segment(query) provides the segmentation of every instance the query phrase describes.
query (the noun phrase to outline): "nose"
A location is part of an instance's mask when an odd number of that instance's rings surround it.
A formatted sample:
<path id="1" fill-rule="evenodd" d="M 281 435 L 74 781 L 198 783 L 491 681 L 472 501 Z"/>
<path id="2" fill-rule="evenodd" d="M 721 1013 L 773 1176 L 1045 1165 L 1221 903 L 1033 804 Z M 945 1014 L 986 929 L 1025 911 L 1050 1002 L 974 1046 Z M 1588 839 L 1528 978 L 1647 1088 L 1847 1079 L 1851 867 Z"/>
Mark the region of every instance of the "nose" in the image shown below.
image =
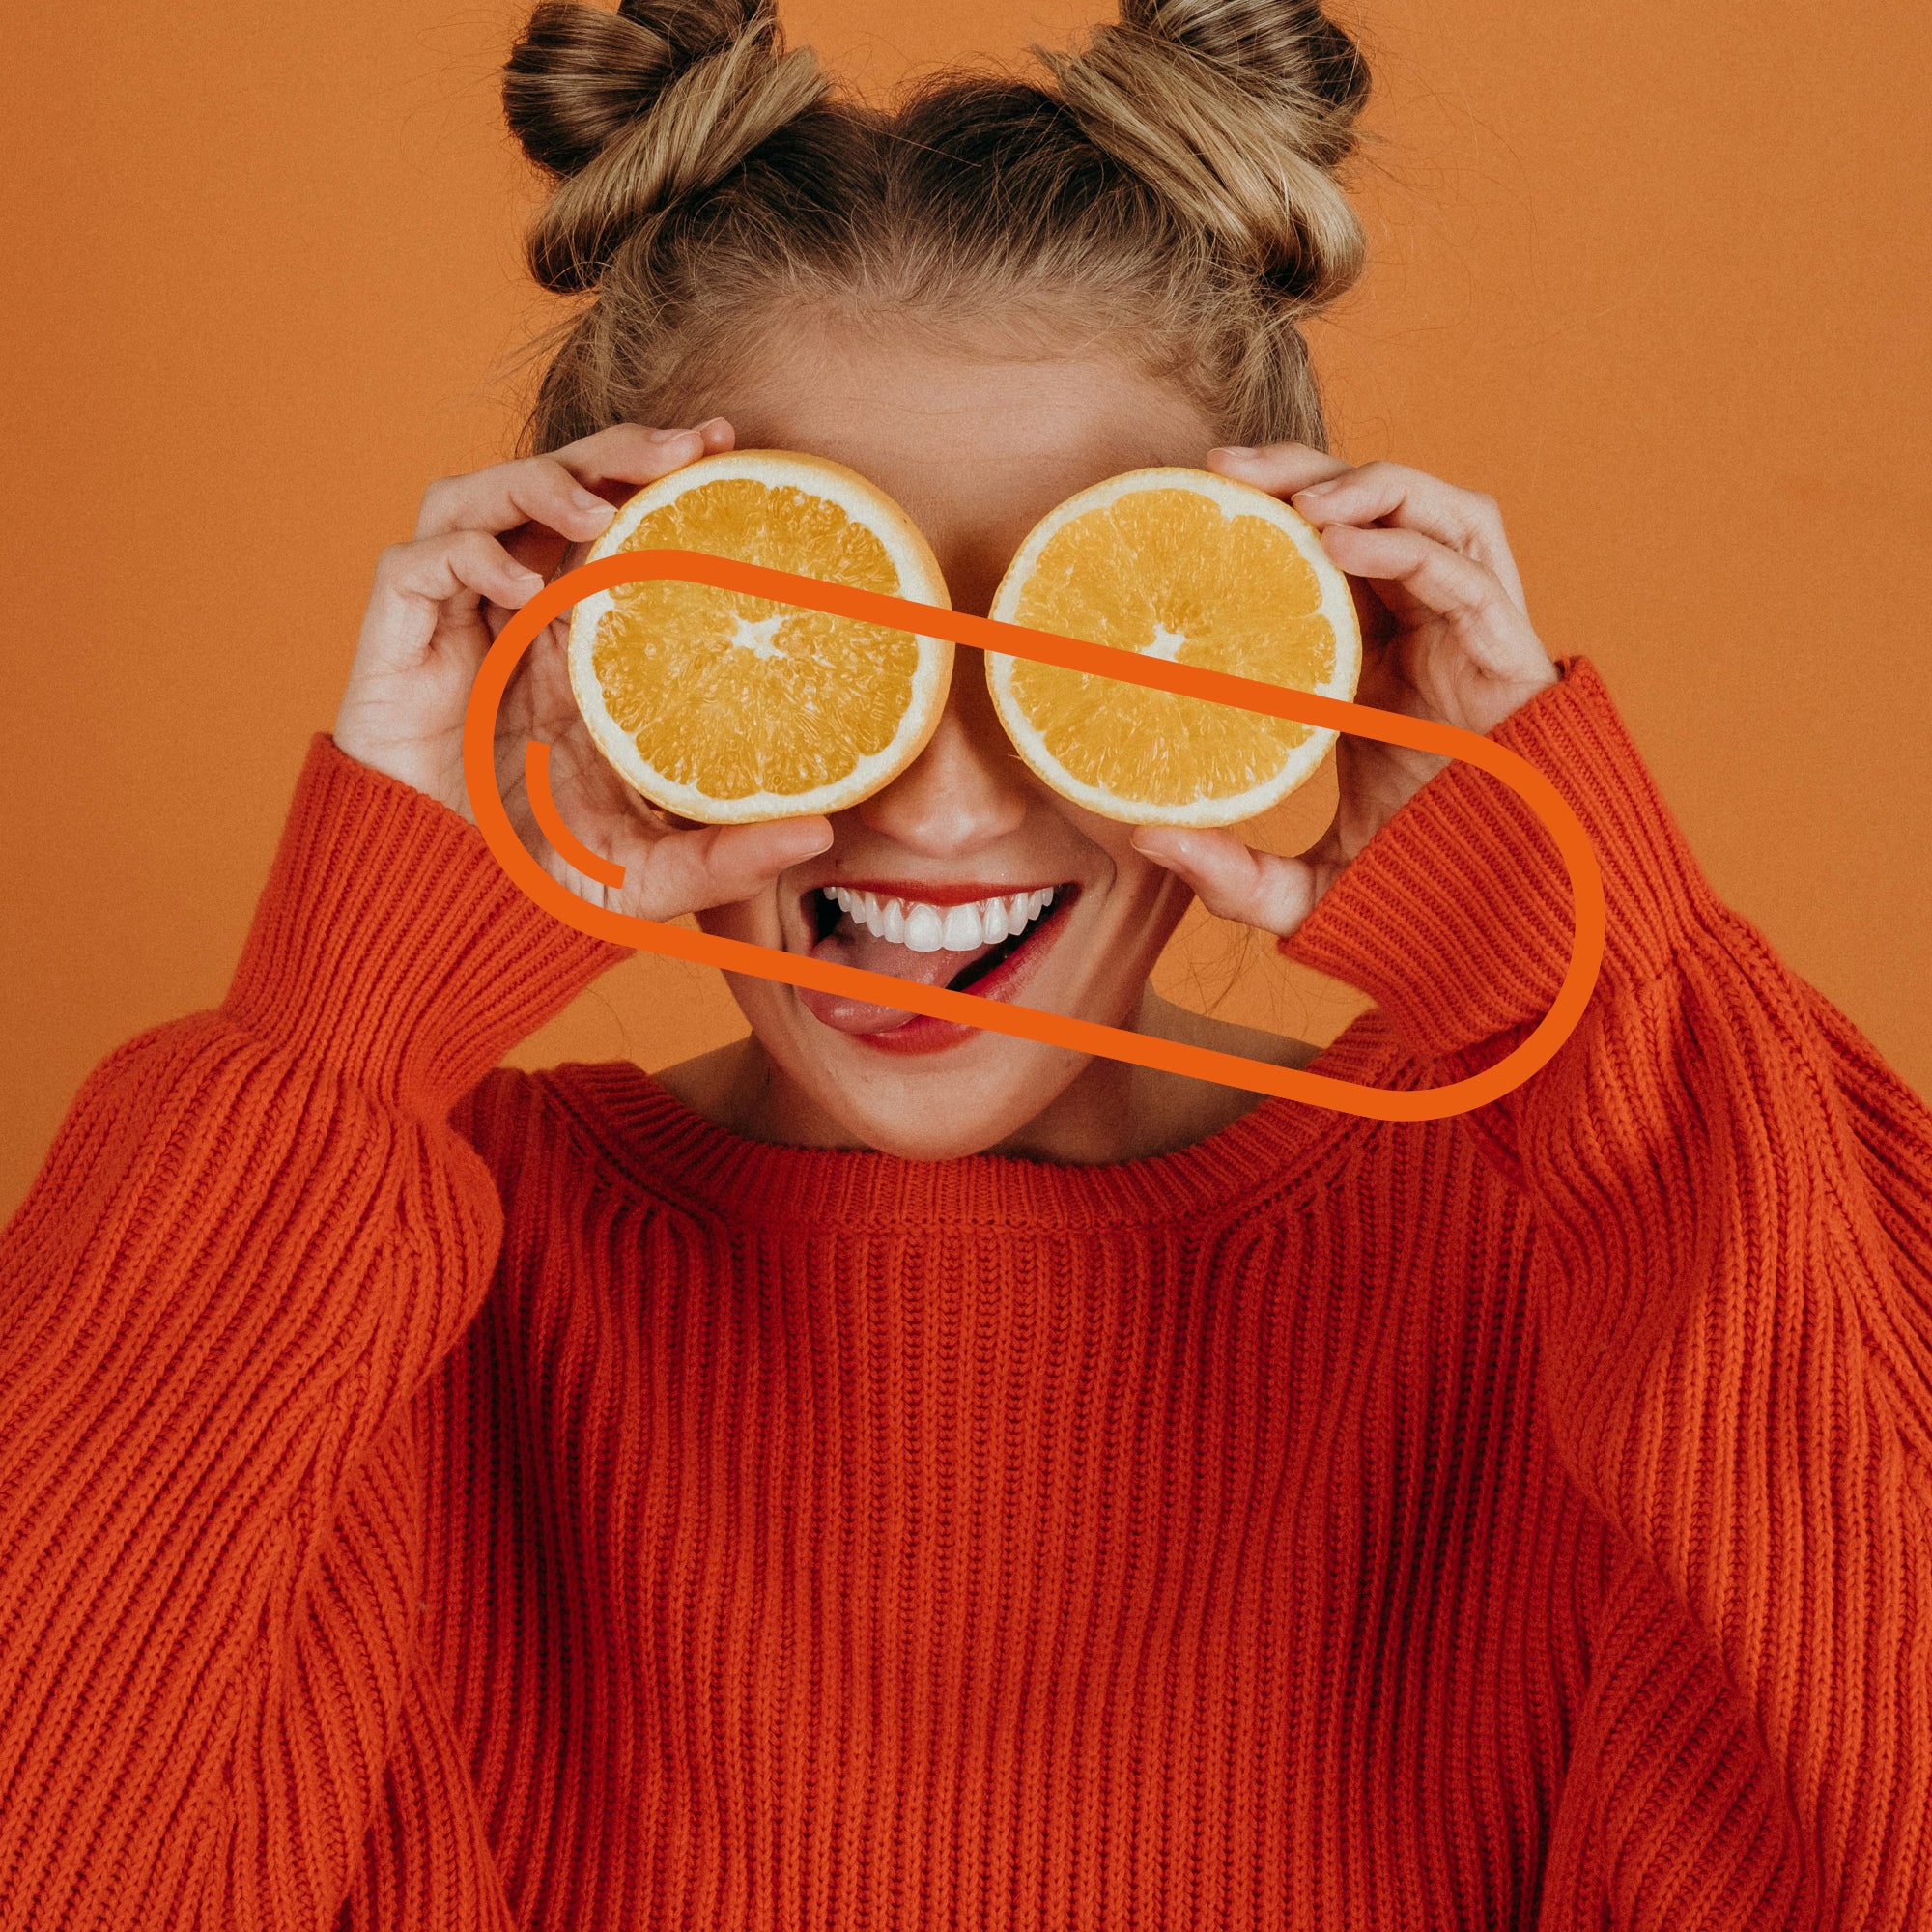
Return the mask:
<path id="1" fill-rule="evenodd" d="M 980 653 L 963 645 L 956 652 L 951 688 L 939 722 L 924 749 L 904 772 L 854 809 L 867 828 L 912 850 L 933 858 L 963 857 L 1021 829 L 1032 802 L 1020 762 L 1000 725 L 985 685 Z"/>

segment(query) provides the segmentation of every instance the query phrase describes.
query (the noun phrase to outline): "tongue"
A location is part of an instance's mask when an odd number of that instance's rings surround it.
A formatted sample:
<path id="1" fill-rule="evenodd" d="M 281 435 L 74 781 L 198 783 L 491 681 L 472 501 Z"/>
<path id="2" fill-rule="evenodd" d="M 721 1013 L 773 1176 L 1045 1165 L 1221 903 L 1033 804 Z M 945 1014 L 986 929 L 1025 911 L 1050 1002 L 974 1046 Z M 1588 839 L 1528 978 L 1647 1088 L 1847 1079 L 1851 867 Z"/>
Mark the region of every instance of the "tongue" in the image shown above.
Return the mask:
<path id="1" fill-rule="evenodd" d="M 922 952 L 882 939 L 845 917 L 835 931 L 811 947 L 811 956 L 930 985 L 945 985 L 965 967 L 994 950 L 991 945 L 961 951 L 943 950 Z M 838 1030 L 853 1034 L 876 1033 L 895 1027 L 914 1016 L 909 1010 L 801 987 L 799 997 L 818 1019 Z"/>

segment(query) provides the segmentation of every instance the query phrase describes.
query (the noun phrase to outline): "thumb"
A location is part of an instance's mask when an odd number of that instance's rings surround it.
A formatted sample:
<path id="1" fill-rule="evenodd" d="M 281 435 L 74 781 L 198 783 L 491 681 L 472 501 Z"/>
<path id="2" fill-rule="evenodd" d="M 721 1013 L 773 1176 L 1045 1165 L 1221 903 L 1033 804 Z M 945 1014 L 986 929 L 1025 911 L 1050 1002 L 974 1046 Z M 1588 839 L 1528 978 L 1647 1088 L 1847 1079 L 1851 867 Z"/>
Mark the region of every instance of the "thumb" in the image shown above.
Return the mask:
<path id="1" fill-rule="evenodd" d="M 768 887 L 782 871 L 824 851 L 833 841 L 833 830 L 826 817 L 815 815 L 789 819 L 720 826 L 661 834 L 650 843 L 648 863 L 639 875 L 645 906 L 643 916 L 662 920 L 744 900 Z"/>
<path id="2" fill-rule="evenodd" d="M 1142 825 L 1130 837 L 1134 847 L 1185 881 L 1210 914 L 1285 938 L 1294 931 L 1312 909 L 1321 887 L 1314 867 L 1304 860 L 1255 850 L 1227 831 Z"/>

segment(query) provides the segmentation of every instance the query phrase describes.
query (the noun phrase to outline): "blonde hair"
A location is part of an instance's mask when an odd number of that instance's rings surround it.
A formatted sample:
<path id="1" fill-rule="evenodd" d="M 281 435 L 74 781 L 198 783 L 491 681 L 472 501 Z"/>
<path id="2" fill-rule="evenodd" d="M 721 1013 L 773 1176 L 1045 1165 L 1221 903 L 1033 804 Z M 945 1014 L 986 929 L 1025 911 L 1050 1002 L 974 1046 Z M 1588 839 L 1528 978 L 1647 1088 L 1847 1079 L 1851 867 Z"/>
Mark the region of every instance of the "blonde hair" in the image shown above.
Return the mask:
<path id="1" fill-rule="evenodd" d="M 1123 0 L 1119 22 L 1094 28 L 1076 53 L 1030 48 L 1046 71 L 1041 82 L 952 68 L 917 83 L 891 111 L 837 98 L 810 49 L 787 50 L 770 0 L 625 0 L 616 13 L 568 0 L 543 0 L 504 66 L 504 114 L 526 153 L 555 184 L 526 242 L 529 270 L 545 289 L 590 298 L 533 347 L 551 357 L 524 428 L 524 449 L 545 452 L 613 422 L 681 423 L 713 407 L 762 342 L 808 311 L 924 329 L 942 340 L 1100 345 L 1184 387 L 1233 443 L 1293 439 L 1326 448 L 1324 413 L 1298 323 L 1341 295 L 1362 271 L 1363 231 L 1338 182 L 1371 81 L 1361 50 L 1314 0 Z"/>

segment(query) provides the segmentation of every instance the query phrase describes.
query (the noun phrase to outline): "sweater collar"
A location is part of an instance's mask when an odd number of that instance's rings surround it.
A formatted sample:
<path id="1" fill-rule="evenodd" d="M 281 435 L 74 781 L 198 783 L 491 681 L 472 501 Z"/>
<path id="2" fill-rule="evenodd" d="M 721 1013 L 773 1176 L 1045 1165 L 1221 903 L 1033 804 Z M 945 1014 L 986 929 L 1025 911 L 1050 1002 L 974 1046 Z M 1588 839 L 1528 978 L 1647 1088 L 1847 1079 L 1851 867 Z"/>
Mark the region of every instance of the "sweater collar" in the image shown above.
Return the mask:
<path id="1" fill-rule="evenodd" d="M 634 1062 L 566 1063 L 531 1077 L 550 1103 L 575 1122 L 627 1185 L 699 1216 L 764 1225 L 834 1225 L 839 1228 L 951 1225 L 1046 1230 L 1159 1223 L 1301 1197 L 1338 1170 L 1367 1130 L 1386 1123 L 1308 1103 L 1267 1096 L 1218 1132 L 1178 1151 L 1121 1162 L 1073 1165 L 990 1152 L 935 1161 L 915 1161 L 872 1151 L 814 1149 L 752 1140 L 699 1116 Z M 1379 1010 L 1371 1009 L 1357 1016 L 1306 1070 L 1368 1085 L 1427 1085 L 1427 1070 L 1401 1053 Z"/>

